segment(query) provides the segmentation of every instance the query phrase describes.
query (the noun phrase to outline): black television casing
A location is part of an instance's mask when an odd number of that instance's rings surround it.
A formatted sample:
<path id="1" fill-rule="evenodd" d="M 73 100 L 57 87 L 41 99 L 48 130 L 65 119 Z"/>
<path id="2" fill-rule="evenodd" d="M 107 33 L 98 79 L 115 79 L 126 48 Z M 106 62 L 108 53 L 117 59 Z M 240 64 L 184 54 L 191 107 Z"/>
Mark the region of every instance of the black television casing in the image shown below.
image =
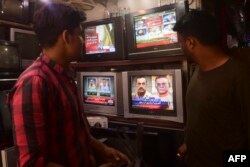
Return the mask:
<path id="1" fill-rule="evenodd" d="M 23 1 L 17 0 L 0 0 L 0 19 L 5 20 L 21 23 L 22 23 L 26 24 L 30 22 L 31 18 L 30 17 L 31 13 L 30 8 L 30 4 L 29 0 L 21 0 Z"/>
<path id="2" fill-rule="evenodd" d="M 173 4 L 163 6 L 154 8 L 125 15 L 126 29 L 125 28 L 126 33 L 127 49 L 128 55 L 128 59 L 136 59 L 147 58 L 162 57 L 179 55 L 183 54 L 183 51 L 179 42 L 170 44 L 167 44 L 155 46 L 150 46 L 141 48 L 137 48 L 136 46 L 135 31 L 135 26 L 134 17 L 138 16 L 143 15 L 153 14 L 159 12 L 175 10 L 176 16 L 176 22 L 182 16 L 189 10 L 188 4 L 185 0 L 184 2 L 181 2 Z"/>
<path id="3" fill-rule="evenodd" d="M 125 59 L 124 40 L 124 21 L 123 17 L 114 17 L 110 18 L 87 22 L 85 22 L 81 24 L 83 32 L 83 39 L 85 42 L 85 37 L 84 30 L 89 27 L 108 24 L 111 23 L 115 24 L 114 25 L 114 35 L 115 47 L 116 51 L 114 52 L 98 53 L 90 54 L 86 54 L 86 50 L 85 43 L 83 45 L 83 52 L 82 56 L 81 61 L 96 61 L 115 60 L 120 60 Z"/>

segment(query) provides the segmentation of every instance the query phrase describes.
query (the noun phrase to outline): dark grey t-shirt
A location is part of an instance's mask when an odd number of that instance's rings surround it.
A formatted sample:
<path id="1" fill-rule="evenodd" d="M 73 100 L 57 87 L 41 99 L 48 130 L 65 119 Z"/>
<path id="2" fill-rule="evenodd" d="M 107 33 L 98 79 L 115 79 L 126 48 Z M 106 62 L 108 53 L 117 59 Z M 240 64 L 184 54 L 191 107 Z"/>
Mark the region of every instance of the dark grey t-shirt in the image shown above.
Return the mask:
<path id="1" fill-rule="evenodd" d="M 225 64 L 215 69 L 205 72 L 202 71 L 198 68 L 195 72 L 189 84 L 186 97 L 187 113 L 187 121 L 186 142 L 188 151 L 187 158 L 188 167 L 223 167 L 223 150 L 235 150 L 250 149 L 250 80 L 250 76 L 245 66 L 239 62 L 232 58 L 230 58 Z"/>

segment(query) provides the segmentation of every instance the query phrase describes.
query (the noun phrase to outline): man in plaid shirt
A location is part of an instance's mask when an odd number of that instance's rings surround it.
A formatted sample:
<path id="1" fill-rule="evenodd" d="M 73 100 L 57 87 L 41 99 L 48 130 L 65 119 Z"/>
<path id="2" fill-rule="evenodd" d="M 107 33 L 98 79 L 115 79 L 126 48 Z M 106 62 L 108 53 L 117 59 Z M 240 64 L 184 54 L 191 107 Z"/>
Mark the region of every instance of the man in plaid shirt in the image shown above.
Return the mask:
<path id="1" fill-rule="evenodd" d="M 59 167 L 57 166 L 84 167 L 91 167 L 100 166 L 104 167 L 113 166 L 121 162 L 125 162 L 130 163 L 129 158 L 120 152 L 101 143 L 92 137 L 89 131 L 89 127 L 84 114 L 82 103 L 69 67 L 70 62 L 78 59 L 81 53 L 82 42 L 81 39 L 81 30 L 80 23 L 86 19 L 85 14 L 68 5 L 61 3 L 49 3 L 37 11 L 34 16 L 34 28 L 43 50 L 41 56 L 27 69 L 22 73 L 9 95 L 8 100 L 13 116 L 15 142 L 18 150 L 18 158 L 19 166 L 35 166 L 39 167 L 48 166 Z"/>

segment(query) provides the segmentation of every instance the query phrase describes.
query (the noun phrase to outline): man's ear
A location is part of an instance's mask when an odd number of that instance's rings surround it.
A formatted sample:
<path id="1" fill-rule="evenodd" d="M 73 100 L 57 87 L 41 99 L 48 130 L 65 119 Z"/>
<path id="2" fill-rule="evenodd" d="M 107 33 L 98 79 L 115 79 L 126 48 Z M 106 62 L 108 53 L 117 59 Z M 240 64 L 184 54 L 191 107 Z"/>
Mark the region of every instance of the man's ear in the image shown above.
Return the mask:
<path id="1" fill-rule="evenodd" d="M 186 43 L 186 47 L 187 45 L 188 49 L 193 50 L 197 43 L 197 42 L 196 38 L 192 37 L 187 37 L 185 41 Z"/>
<path id="2" fill-rule="evenodd" d="M 64 42 L 64 43 L 69 44 L 71 41 L 71 35 L 68 30 L 64 30 L 62 33 L 62 38 Z"/>

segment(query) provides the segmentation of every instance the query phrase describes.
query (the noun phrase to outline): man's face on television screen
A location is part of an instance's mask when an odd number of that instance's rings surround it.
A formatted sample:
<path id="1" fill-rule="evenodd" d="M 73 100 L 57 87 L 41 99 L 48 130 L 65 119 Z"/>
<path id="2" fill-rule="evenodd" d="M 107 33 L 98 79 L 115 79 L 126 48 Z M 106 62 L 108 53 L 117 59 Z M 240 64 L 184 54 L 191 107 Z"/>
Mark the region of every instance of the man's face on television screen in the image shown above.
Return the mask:
<path id="1" fill-rule="evenodd" d="M 161 77 L 160 79 L 159 77 L 156 81 L 156 88 L 159 94 L 164 94 L 168 92 L 168 82 L 167 78 Z"/>
<path id="2" fill-rule="evenodd" d="M 144 78 L 137 78 L 136 87 L 137 87 L 137 91 L 138 93 L 142 93 L 146 92 L 146 79 Z"/>

